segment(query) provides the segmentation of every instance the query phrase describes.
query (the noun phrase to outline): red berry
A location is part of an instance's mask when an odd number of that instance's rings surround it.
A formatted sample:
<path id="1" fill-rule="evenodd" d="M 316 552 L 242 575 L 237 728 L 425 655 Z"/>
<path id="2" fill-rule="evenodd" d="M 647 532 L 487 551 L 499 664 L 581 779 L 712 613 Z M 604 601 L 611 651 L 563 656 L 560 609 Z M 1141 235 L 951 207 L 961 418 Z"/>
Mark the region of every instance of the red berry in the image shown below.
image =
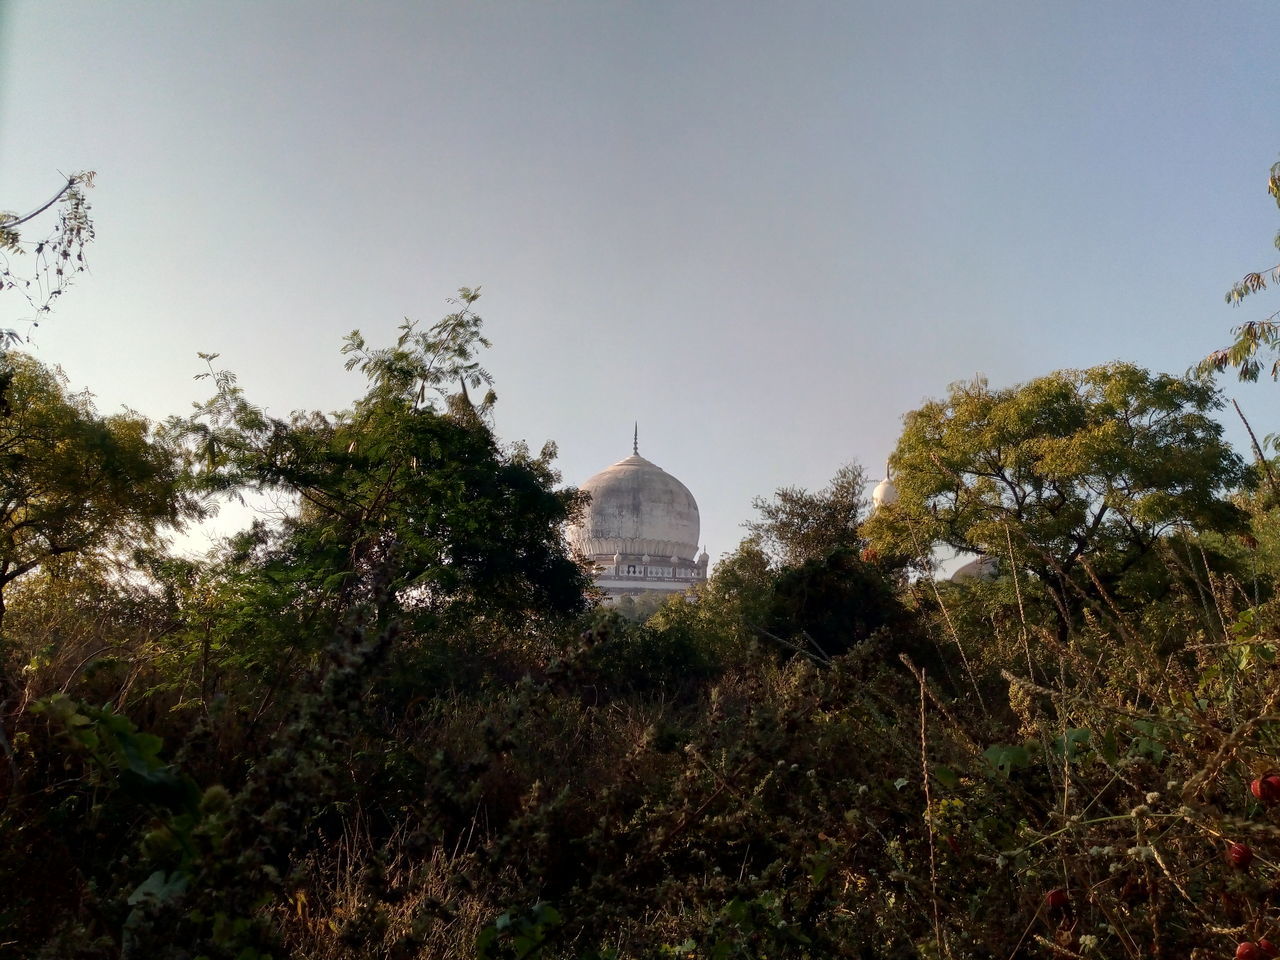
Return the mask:
<path id="1" fill-rule="evenodd" d="M 1247 843 L 1231 843 L 1227 850 L 1226 856 L 1229 863 L 1234 867 L 1241 870 L 1247 870 L 1254 857 L 1253 851 Z"/>
<path id="2" fill-rule="evenodd" d="M 1067 908 L 1070 902 L 1069 896 L 1066 890 L 1062 888 L 1056 888 L 1046 893 L 1044 900 L 1046 906 L 1051 910 L 1061 910 Z"/>
<path id="3" fill-rule="evenodd" d="M 1258 946 L 1252 942 L 1246 941 L 1238 944 L 1235 954 L 1236 960 L 1264 960 L 1264 954 Z"/>
<path id="4" fill-rule="evenodd" d="M 1270 772 L 1253 780 L 1250 786 L 1252 795 L 1268 807 L 1280 802 L 1280 774 Z"/>
<path id="5" fill-rule="evenodd" d="M 1267 939 L 1263 938 L 1258 941 L 1257 945 L 1265 957 L 1270 958 L 1275 958 L 1280 955 L 1280 951 Z"/>

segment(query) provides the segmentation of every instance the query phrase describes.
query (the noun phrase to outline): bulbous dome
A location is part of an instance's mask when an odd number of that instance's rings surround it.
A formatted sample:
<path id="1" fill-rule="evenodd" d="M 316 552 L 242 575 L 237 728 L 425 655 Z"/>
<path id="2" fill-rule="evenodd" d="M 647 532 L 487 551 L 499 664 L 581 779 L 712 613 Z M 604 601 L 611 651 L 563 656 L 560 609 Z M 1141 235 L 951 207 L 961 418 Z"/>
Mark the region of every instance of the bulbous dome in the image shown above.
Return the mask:
<path id="1" fill-rule="evenodd" d="M 644 555 L 692 560 L 696 554 L 700 530 L 698 506 L 690 491 L 678 480 L 638 454 L 634 454 L 587 479 L 579 488 L 591 495 L 591 501 L 579 522 L 568 528 L 567 535 L 571 547 L 587 556 Z"/>
<path id="2" fill-rule="evenodd" d="M 896 486 L 888 476 L 873 489 L 872 500 L 875 507 L 891 506 L 898 501 L 898 492 Z"/>

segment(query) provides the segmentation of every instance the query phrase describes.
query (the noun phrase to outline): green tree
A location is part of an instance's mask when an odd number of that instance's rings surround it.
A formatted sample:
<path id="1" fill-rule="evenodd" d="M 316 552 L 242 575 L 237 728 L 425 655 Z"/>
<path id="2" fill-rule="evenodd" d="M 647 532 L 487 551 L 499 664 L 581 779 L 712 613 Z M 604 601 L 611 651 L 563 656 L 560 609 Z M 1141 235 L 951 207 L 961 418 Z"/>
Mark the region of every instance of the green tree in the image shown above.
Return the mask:
<path id="1" fill-rule="evenodd" d="M 132 412 L 99 417 L 87 393 L 69 393 L 63 373 L 19 352 L 0 352 L 0 628 L 3 624 L 6 588 L 48 563 L 75 555 L 118 556 L 127 551 L 156 544 L 162 532 L 199 513 L 199 504 L 185 485 L 179 453 L 155 437 L 150 422 Z"/>
<path id="2" fill-rule="evenodd" d="M 815 492 L 792 486 L 778 489 L 770 500 L 759 496 L 752 502 L 761 517 L 745 524 L 751 535 L 747 542 L 769 560 L 762 583 L 739 595 L 748 601 L 755 617 L 748 622 L 757 634 L 824 660 L 842 653 L 884 627 L 894 626 L 905 636 L 908 618 L 895 596 L 888 568 L 864 560 L 866 540 L 861 528 L 867 513 L 867 475 L 859 465 L 851 463 L 841 466 L 827 486 Z M 750 549 L 735 556 L 738 564 L 752 555 Z M 730 578 L 730 568 L 725 568 L 722 580 Z"/>
<path id="3" fill-rule="evenodd" d="M 646 625 L 657 631 L 680 631 L 698 638 L 713 658 L 728 660 L 742 653 L 755 641 L 763 639 L 760 631 L 766 620 L 776 573 L 768 557 L 754 538 L 748 538 L 732 553 L 721 557 L 706 581 L 689 593 L 670 598 L 646 621 Z"/>
<path id="4" fill-rule="evenodd" d="M 892 581 L 880 567 L 862 560 L 855 550 L 846 546 L 777 571 L 771 588 L 764 626 L 769 634 L 825 659 L 842 654 L 883 628 L 890 628 L 896 641 L 904 648 L 910 639 L 911 622 L 896 593 Z"/>
<path id="5" fill-rule="evenodd" d="M 368 391 L 351 409 L 334 414 L 296 413 L 287 421 L 272 417 L 248 401 L 230 373 L 212 373 L 218 392 L 190 418 L 170 424 L 203 462 L 203 483 L 213 492 L 266 491 L 298 499 L 298 510 L 279 526 L 258 525 L 235 542 L 226 579 L 244 609 L 241 620 L 250 632 L 289 630 L 316 646 L 355 608 L 369 609 L 375 597 L 391 596 L 385 615 L 411 616 L 417 624 L 461 623 L 472 613 L 524 623 L 576 612 L 584 606 L 585 577 L 564 549 L 560 529 L 580 503 L 579 494 L 555 490 L 554 445 L 535 456 L 522 446 L 502 449 L 486 422 L 493 391 L 474 404 L 469 391 L 490 382 L 476 358 L 485 341 L 472 306 L 479 293 L 463 289 L 455 312 L 425 332 L 407 321 L 393 347 L 371 350 L 358 332 L 349 336 L 344 351 L 368 379 Z"/>
<path id="6" fill-rule="evenodd" d="M 1213 352 L 1198 364 L 1197 373 L 1219 373 L 1233 367 L 1242 381 L 1256 381 L 1262 370 L 1261 353 L 1280 353 L 1280 310 L 1261 320 L 1249 321 L 1233 329 L 1234 342 L 1227 347 Z M 1272 283 L 1280 283 L 1280 264 L 1266 270 L 1249 273 L 1233 285 L 1226 295 L 1226 301 L 1233 306 L 1238 306 L 1248 297 L 1266 289 L 1269 277 Z M 1269 193 L 1280 208 L 1280 161 L 1271 167 L 1267 187 Z M 1270 375 L 1273 380 L 1280 379 L 1280 357 L 1271 363 Z M 1274 239 L 1275 246 L 1280 250 L 1280 231 Z"/>
<path id="7" fill-rule="evenodd" d="M 1206 382 L 1149 373 L 1130 364 L 1117 363 L 1081 370 L 1064 370 L 1003 390 L 992 389 L 984 379 L 953 384 L 946 400 L 930 402 L 905 417 L 905 427 L 891 460 L 899 492 L 898 504 L 878 512 L 866 525 L 880 551 L 919 558 L 940 543 L 965 553 L 1016 559 L 1017 565 L 1040 580 L 1051 593 L 1064 627 L 1082 599 L 1137 567 L 1162 537 L 1183 524 L 1202 530 L 1231 530 L 1242 526 L 1244 514 L 1222 495 L 1245 478 L 1242 461 L 1223 440 L 1221 426 L 1208 415 L 1222 404 L 1217 392 Z"/>
<path id="8" fill-rule="evenodd" d="M 753 507 L 761 514 L 760 519 L 745 523 L 750 534 L 767 553 L 780 563 L 793 566 L 824 558 L 841 547 L 861 548 L 862 542 L 859 527 L 868 506 L 864 491 L 868 480 L 859 464 L 842 465 L 827 486 L 815 492 L 792 486 L 778 489 L 770 500 L 759 496 L 753 500 Z"/>

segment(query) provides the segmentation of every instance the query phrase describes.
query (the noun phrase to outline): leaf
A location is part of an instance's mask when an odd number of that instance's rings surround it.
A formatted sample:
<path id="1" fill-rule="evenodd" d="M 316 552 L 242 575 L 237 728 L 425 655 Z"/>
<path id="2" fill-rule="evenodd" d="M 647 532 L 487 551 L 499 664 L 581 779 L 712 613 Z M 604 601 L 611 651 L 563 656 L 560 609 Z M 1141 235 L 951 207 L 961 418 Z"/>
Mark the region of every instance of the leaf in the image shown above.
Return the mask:
<path id="1" fill-rule="evenodd" d="M 162 870 L 153 873 L 129 894 L 127 901 L 128 905 L 135 906 L 144 902 L 163 904 L 185 892 L 188 882 L 186 876 L 176 872 L 169 874 Z"/>
<path id="2" fill-rule="evenodd" d="M 1068 729 L 1064 735 L 1054 739 L 1051 748 L 1055 755 L 1060 757 L 1064 756 L 1068 760 L 1073 760 L 1077 758 L 1080 748 L 1090 743 L 1092 733 L 1087 729 Z"/>
<path id="3" fill-rule="evenodd" d="M 960 784 L 960 779 L 955 772 L 948 767 L 941 765 L 934 765 L 930 772 L 941 785 L 948 789 L 956 789 Z"/>
<path id="4" fill-rule="evenodd" d="M 993 767 L 1005 776 L 1009 776 L 1016 770 L 1027 767 L 1030 762 L 1030 754 L 1024 746 L 996 744 L 989 747 L 984 752 L 984 756 Z"/>

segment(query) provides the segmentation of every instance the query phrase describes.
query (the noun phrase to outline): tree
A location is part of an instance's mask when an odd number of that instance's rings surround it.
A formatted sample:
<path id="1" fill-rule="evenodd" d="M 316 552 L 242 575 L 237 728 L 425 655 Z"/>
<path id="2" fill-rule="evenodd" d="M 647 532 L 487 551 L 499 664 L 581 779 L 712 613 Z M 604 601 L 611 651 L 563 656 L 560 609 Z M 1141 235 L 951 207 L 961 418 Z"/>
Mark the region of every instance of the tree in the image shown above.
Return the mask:
<path id="1" fill-rule="evenodd" d="M 688 593 L 671 597 L 646 621 L 646 626 L 659 631 L 681 631 L 696 636 L 715 658 L 727 660 L 747 649 L 753 641 L 761 639 L 760 630 L 766 620 L 776 574 L 768 557 L 754 538 L 747 538 L 733 552 L 722 557 L 707 580 Z"/>
<path id="2" fill-rule="evenodd" d="M 218 393 L 190 418 L 170 424 L 204 463 L 203 486 L 212 492 L 271 491 L 297 498 L 299 510 L 275 529 L 261 524 L 239 541 L 240 567 L 260 572 L 264 603 L 274 604 L 288 616 L 322 617 L 312 632 L 317 642 L 352 609 L 370 604 L 378 596 L 392 596 L 394 612 L 437 621 L 447 614 L 458 621 L 464 610 L 498 616 L 530 618 L 575 612 L 584 605 L 585 577 L 566 552 L 560 529 L 579 505 L 579 494 L 554 490 L 553 445 L 534 457 L 523 446 L 501 449 L 486 421 L 494 393 L 473 404 L 469 391 L 490 382 L 475 356 L 485 342 L 472 307 L 479 293 L 463 289 L 455 312 L 424 332 L 407 320 L 394 346 L 371 350 L 357 331 L 347 338 L 348 367 L 358 367 L 369 379 L 368 391 L 351 409 L 336 414 L 296 413 L 287 421 L 272 417 L 248 402 L 231 373 L 211 373 Z"/>
<path id="3" fill-rule="evenodd" d="M 750 533 L 735 552 L 723 558 L 705 584 L 688 597 L 666 604 L 647 623 L 658 631 L 680 626 L 703 638 L 723 656 L 759 641 L 789 653 L 800 653 L 825 662 L 886 627 L 907 628 L 908 617 L 895 596 L 889 569 L 862 557 L 866 543 L 861 527 L 866 509 L 866 476 L 860 465 L 843 464 L 828 485 L 816 492 L 793 486 L 778 489 L 770 500 L 759 496 L 753 502 L 761 518 L 744 524 Z"/>
<path id="4" fill-rule="evenodd" d="M 1236 340 L 1229 346 L 1213 352 L 1197 365 L 1197 372 L 1203 374 L 1216 374 L 1231 368 L 1236 369 L 1239 379 L 1246 381 L 1256 381 L 1263 367 L 1258 354 L 1266 352 L 1277 354 L 1280 349 L 1280 310 L 1261 320 L 1249 321 L 1231 330 Z M 1225 298 L 1230 305 L 1237 306 L 1247 297 L 1266 289 L 1269 276 L 1272 283 L 1280 283 L 1280 264 L 1265 270 L 1248 273 L 1229 290 Z M 1280 208 L 1280 161 L 1271 167 L 1268 182 L 1268 192 Z M 1272 380 L 1280 379 L 1280 356 L 1272 362 L 1270 373 Z M 1280 231 L 1274 239 L 1275 246 L 1280 250 Z"/>
<path id="5" fill-rule="evenodd" d="M 798 565 L 784 567 L 776 573 L 768 596 L 769 604 L 763 624 L 769 634 L 824 658 L 841 655 L 883 628 L 889 628 L 900 647 L 908 647 L 912 632 L 910 618 L 898 597 L 891 579 L 876 565 L 863 561 L 854 549 L 844 545 L 822 556 L 815 556 Z"/>
<path id="6" fill-rule="evenodd" d="M 1064 370 L 1003 390 L 993 390 L 983 378 L 952 385 L 947 400 L 933 401 L 906 415 L 904 430 L 891 461 L 899 492 L 898 503 L 880 511 L 866 524 L 880 550 L 918 557 L 940 543 L 966 553 L 1009 558 L 1044 583 L 1066 624 L 1082 598 L 1134 567 L 1168 533 L 1181 525 L 1217 530 L 1237 529 L 1244 515 L 1221 494 L 1244 479 L 1243 463 L 1222 438 L 1222 427 L 1207 414 L 1222 405 L 1216 390 L 1203 381 L 1151 374 L 1130 364 L 1114 363 L 1082 370 Z"/>
<path id="7" fill-rule="evenodd" d="M 61 371 L 44 365 L 25 354 L 12 351 L 0 353 L 0 623 L 3 627 L 5 588 L 56 559 L 78 554 L 108 556 L 156 542 L 161 531 L 199 513 L 198 502 L 186 488 L 178 452 L 154 438 L 151 423 L 132 412 L 99 417 L 87 393 L 70 394 Z"/>
<path id="8" fill-rule="evenodd" d="M 859 526 L 868 505 L 864 493 L 867 482 L 865 473 L 859 465 L 850 463 L 840 467 L 828 485 L 820 491 L 811 492 L 799 487 L 784 487 L 777 490 L 772 499 L 756 497 L 752 504 L 762 518 L 745 524 L 751 536 L 776 560 L 786 565 L 800 565 L 811 560 L 820 560 L 841 547 L 859 548 L 862 544 Z"/>
<path id="9" fill-rule="evenodd" d="M 51 199 L 27 215 L 0 211 L 0 290 L 16 290 L 24 297 L 33 313 L 27 318 L 35 327 L 51 309 L 53 301 L 60 296 L 75 276 L 86 269 L 85 246 L 95 237 L 85 190 L 93 185 L 94 173 L 90 171 L 72 174 Z M 55 205 L 59 206 L 57 220 L 48 234 L 39 242 L 24 244 L 19 228 L 35 220 Z M 20 341 L 21 335 L 13 328 L 0 328 L 0 349 Z M 10 256 L 28 254 L 32 256 L 31 271 L 15 271 Z"/>

